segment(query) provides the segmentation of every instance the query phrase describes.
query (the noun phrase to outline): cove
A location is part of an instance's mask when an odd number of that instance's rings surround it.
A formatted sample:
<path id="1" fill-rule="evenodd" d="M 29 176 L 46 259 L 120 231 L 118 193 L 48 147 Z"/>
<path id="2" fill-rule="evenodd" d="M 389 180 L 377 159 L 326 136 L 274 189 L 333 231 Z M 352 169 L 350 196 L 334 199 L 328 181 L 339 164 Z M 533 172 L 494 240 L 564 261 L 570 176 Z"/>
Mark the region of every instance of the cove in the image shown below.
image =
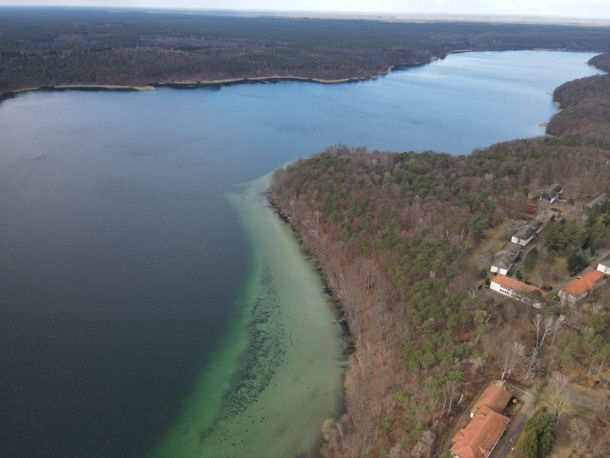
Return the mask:
<path id="1" fill-rule="evenodd" d="M 461 155 L 497 141 L 544 134 L 541 124 L 557 112 L 549 93 L 564 81 L 599 73 L 585 64 L 594 54 L 521 51 L 455 54 L 425 66 L 394 72 L 377 80 L 335 85 L 294 82 L 248 84 L 196 90 L 163 89 L 152 92 L 31 92 L 3 102 L 0 106 L 0 438 L 3 455 L 15 457 L 200 456 L 237 456 L 247 449 L 251 456 L 290 456 L 314 453 L 320 439 L 320 425 L 327 418 L 341 413 L 343 355 L 340 329 L 313 268 L 303 258 L 287 227 L 270 211 L 260 193 L 265 181 L 251 181 L 286 163 L 336 143 L 399 151 L 432 149 Z"/>

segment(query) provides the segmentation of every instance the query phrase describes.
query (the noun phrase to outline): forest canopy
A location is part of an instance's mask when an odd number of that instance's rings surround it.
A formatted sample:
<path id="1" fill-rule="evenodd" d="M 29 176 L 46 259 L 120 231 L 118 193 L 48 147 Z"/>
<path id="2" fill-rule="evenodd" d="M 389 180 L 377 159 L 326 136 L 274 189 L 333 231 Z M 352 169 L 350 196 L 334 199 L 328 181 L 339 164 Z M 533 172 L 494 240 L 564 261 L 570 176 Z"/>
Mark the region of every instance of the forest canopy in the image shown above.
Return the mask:
<path id="1" fill-rule="evenodd" d="M 390 448 L 397 457 L 417 448 L 418 439 L 426 429 L 445 435 L 458 412 L 456 405 L 466 391 L 493 378 L 528 380 L 541 363 L 542 342 L 528 345 L 531 307 L 521 304 L 518 312 L 510 302 L 497 301 L 484 288 L 487 269 L 482 267 L 476 250 L 486 242 L 487 233 L 509 223 L 515 215 L 505 202 L 523 202 L 538 191 L 559 182 L 580 205 L 609 190 L 610 176 L 610 118 L 600 110 L 610 102 L 610 80 L 606 76 L 577 80 L 556 89 L 555 100 L 566 108 L 553 118 L 548 129 L 564 133 L 536 138 L 507 141 L 460 156 L 428 152 L 381 152 L 338 145 L 274 172 L 271 197 L 298 234 L 305 248 L 314 255 L 328 284 L 341 305 L 354 342 L 353 364 L 346 378 L 347 414 L 340 419 L 323 452 L 326 456 L 389 454 Z M 600 203 L 567 221 L 560 217 L 549 222 L 539 247 L 554 255 L 567 257 L 567 269 L 575 274 L 610 245 L 610 222 L 607 203 Z M 591 333 L 560 332 L 546 351 L 554 368 L 570 369 L 578 356 L 602 365 L 610 351 L 602 307 L 587 318 Z M 526 448 L 534 454 L 549 452 L 548 424 L 538 430 L 532 427 Z M 554 292 L 546 296 L 544 321 L 547 331 L 555 324 Z M 537 251 L 525 258 L 524 272 L 530 272 L 537 262 Z M 604 450 L 603 438 L 598 449 Z"/>
<path id="2" fill-rule="evenodd" d="M 160 82 L 191 82 L 277 75 L 327 79 L 368 77 L 386 72 L 389 68 L 422 64 L 456 50 L 508 50 L 542 48 L 600 52 L 610 50 L 610 27 L 594 27 L 526 24 L 424 22 L 412 23 L 353 20 L 262 17 L 239 17 L 113 9 L 0 7 L 0 94 L 26 88 L 71 84 L 144 85 Z"/>

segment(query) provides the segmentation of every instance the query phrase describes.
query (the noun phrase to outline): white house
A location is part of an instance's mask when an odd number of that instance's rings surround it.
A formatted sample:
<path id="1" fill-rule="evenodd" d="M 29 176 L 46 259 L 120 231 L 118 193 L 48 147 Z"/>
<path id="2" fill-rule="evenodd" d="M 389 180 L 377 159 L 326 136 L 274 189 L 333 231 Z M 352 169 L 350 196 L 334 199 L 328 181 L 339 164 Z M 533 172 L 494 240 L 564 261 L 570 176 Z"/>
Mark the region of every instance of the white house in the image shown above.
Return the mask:
<path id="1" fill-rule="evenodd" d="M 597 268 L 597 270 L 605 274 L 606 275 L 610 275 L 610 256 L 609 256 L 604 259 L 598 263 Z"/>
<path id="2" fill-rule="evenodd" d="M 535 220 L 519 228 L 515 234 L 511 238 L 511 242 L 517 244 L 521 246 L 525 246 L 531 242 L 542 230 L 542 221 Z"/>
<path id="3" fill-rule="evenodd" d="M 520 250 L 520 245 L 513 243 L 508 243 L 505 247 L 494 254 L 491 265 L 490 270 L 493 273 L 497 273 L 501 274 L 506 275 L 514 263 L 518 255 Z"/>
<path id="4" fill-rule="evenodd" d="M 541 301 L 548 293 L 533 285 L 529 285 L 525 283 L 506 276 L 501 274 L 498 274 L 491 280 L 490 285 L 491 290 L 537 308 L 541 308 Z"/>

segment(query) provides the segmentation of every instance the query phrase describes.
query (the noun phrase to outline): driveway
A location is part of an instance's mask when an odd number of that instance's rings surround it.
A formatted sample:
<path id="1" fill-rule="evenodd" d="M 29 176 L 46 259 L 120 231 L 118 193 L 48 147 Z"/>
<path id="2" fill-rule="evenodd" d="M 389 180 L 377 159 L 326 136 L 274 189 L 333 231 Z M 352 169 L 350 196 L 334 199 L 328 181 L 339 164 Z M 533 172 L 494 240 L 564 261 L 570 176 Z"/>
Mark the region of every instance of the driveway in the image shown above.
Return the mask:
<path id="1" fill-rule="evenodd" d="M 535 407 L 533 400 L 535 399 L 532 391 L 534 388 L 530 391 L 524 391 L 511 385 L 510 387 L 519 393 L 522 404 L 518 412 L 511 420 L 509 426 L 491 454 L 489 458 L 504 458 L 510 453 L 526 422 L 532 413 Z"/>

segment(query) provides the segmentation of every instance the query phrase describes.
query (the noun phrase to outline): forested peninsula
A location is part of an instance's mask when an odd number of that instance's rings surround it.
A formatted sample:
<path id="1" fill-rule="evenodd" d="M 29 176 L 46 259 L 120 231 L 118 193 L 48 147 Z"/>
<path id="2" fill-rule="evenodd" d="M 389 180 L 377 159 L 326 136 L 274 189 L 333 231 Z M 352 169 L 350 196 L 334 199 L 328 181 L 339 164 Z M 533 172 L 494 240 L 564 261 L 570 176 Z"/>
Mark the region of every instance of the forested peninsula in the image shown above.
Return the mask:
<path id="1" fill-rule="evenodd" d="M 410 23 L 366 20 L 290 18 L 204 15 L 200 12 L 140 11 L 126 9 L 1 7 L 0 15 L 0 99 L 19 91 L 38 88 L 89 89 L 123 89 L 152 88 L 156 86 L 193 87 L 209 84 L 227 84 L 249 79 L 307 79 L 322 82 L 339 82 L 373 77 L 387 73 L 390 69 L 423 64 L 459 50 L 516 50 L 541 48 L 577 51 L 604 51 L 610 46 L 610 28 L 602 27 L 466 22 L 430 22 Z"/>
<path id="2" fill-rule="evenodd" d="M 594 257 L 610 246 L 610 205 L 585 206 L 585 202 L 609 190 L 610 177 L 610 75 L 601 75 L 569 82 L 557 88 L 553 96 L 563 109 L 551 119 L 545 137 L 507 141 L 459 157 L 432 152 L 382 152 L 336 146 L 274 172 L 271 199 L 294 229 L 305 250 L 313 256 L 338 303 L 354 344 L 346 379 L 346 412 L 342 417 L 326 423 L 322 429 L 327 440 L 321 451 L 324 456 L 436 456 L 447 453 L 457 420 L 463 410 L 489 380 L 504 378 L 541 393 L 551 373 L 571 374 L 573 380 L 591 377 L 577 361 L 603 366 L 610 343 L 607 323 L 610 298 L 607 288 L 590 296 L 586 305 L 574 310 L 585 323 L 579 330 L 559 325 L 559 313 L 571 316 L 568 308 L 558 308 L 550 284 L 561 279 L 548 272 L 583 268 L 569 264 L 574 256 Z M 565 190 L 565 219 L 553 216 L 539 246 L 539 260 L 529 256 L 518 274 L 534 278 L 536 261 L 549 293 L 543 301 L 545 330 L 553 335 L 539 343 L 543 313 L 513 300 L 504 300 L 490 292 L 488 266 L 480 259 L 495 234 L 500 240 L 509 220 L 523 218 L 515 208 L 531 200 L 537 192 L 559 182 Z M 602 457 L 608 452 L 610 425 L 607 414 L 600 414 L 588 427 L 589 442 L 581 442 L 579 451 Z M 610 70 L 610 54 L 595 57 L 591 63 L 606 71 Z M 585 420 L 570 418 L 570 434 L 557 434 L 557 441 L 572 439 L 572 423 Z M 564 411 L 548 397 L 557 421 Z"/>

